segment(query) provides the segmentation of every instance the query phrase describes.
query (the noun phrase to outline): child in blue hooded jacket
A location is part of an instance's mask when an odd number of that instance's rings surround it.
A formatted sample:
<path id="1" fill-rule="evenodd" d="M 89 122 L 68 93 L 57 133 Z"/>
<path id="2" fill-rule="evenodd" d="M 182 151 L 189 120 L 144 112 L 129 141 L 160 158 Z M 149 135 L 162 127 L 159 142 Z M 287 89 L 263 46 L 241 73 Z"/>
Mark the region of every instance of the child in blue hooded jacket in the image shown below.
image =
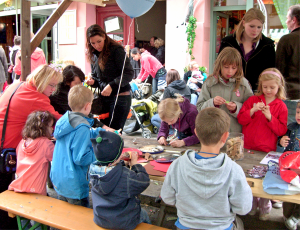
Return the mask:
<path id="1" fill-rule="evenodd" d="M 109 229 L 121 229 L 128 230 L 135 229 L 138 224 L 143 222 L 151 224 L 149 217 L 146 211 L 141 208 L 138 196 L 140 194 L 149 186 L 150 182 L 149 176 L 143 166 L 137 163 L 138 156 L 137 152 L 131 152 L 129 164 L 132 168 L 128 168 L 124 163 L 122 154 L 123 146 L 123 139 L 116 133 L 99 131 L 99 136 L 95 139 L 91 139 L 97 161 L 93 162 L 90 167 L 89 171 L 92 187 L 91 191 L 92 195 L 94 216 L 94 222 L 101 227 Z"/>
<path id="2" fill-rule="evenodd" d="M 86 177 L 89 165 L 95 160 L 95 158 L 90 138 L 95 138 L 102 128 L 92 129 L 91 126 L 93 125 L 94 119 L 87 117 L 90 112 L 93 98 L 93 94 L 90 89 L 81 85 L 78 85 L 71 88 L 68 97 L 68 102 L 72 111 L 67 111 L 58 121 L 55 126 L 54 137 L 56 138 L 56 142 L 54 150 L 50 176 L 55 189 L 58 194 L 58 199 L 74 204 L 89 207 L 89 182 Z"/>

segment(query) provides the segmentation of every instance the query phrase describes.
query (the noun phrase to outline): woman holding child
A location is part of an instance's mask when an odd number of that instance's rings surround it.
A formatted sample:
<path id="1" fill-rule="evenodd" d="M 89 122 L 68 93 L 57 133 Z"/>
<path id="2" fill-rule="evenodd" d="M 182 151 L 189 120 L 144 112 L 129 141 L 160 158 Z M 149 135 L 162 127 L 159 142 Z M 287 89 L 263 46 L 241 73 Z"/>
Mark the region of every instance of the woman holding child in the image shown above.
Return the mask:
<path id="1" fill-rule="evenodd" d="M 86 34 L 87 57 L 91 64 L 92 72 L 92 79 L 87 80 L 87 84 L 93 87 L 100 88 L 103 105 L 104 113 L 109 112 L 109 118 L 102 121 L 104 124 L 112 128 L 117 129 L 123 128 L 129 112 L 131 104 L 130 86 L 129 82 L 133 79 L 133 70 L 129 60 L 126 56 L 124 49 L 121 45 L 109 37 L 103 29 L 98 25 L 94 24 L 87 29 Z"/>
<path id="2" fill-rule="evenodd" d="M 258 77 L 262 71 L 268 68 L 275 67 L 275 56 L 274 41 L 264 36 L 262 32 L 263 25 L 265 21 L 265 17 L 260 10 L 255 8 L 250 8 L 246 13 L 243 18 L 240 22 L 235 33 L 226 37 L 222 39 L 221 48 L 220 46 L 219 54 L 226 47 L 232 47 L 238 50 L 242 57 L 243 69 L 244 74 L 245 78 L 249 81 L 251 85 L 253 90 L 256 90 L 257 88 Z"/>
<path id="3" fill-rule="evenodd" d="M 15 93 L 10 103 L 9 112 L 6 129 L 5 139 L 3 148 L 16 148 L 22 138 L 21 133 L 29 114 L 36 110 L 49 111 L 57 120 L 62 116 L 54 110 L 50 103 L 49 97 L 55 90 L 57 85 L 62 79 L 62 74 L 47 65 L 41 65 L 28 76 L 26 82 L 21 85 Z M 2 131 L 4 119 L 8 103 L 12 93 L 20 83 L 15 83 L 8 88 L 0 98 L 0 135 L 2 138 Z M 0 192 L 6 191 L 12 180 L 12 174 L 4 174 L 0 173 Z M 10 219 L 5 212 L 0 211 L 0 229 L 8 229 L 10 224 L 6 225 Z"/>

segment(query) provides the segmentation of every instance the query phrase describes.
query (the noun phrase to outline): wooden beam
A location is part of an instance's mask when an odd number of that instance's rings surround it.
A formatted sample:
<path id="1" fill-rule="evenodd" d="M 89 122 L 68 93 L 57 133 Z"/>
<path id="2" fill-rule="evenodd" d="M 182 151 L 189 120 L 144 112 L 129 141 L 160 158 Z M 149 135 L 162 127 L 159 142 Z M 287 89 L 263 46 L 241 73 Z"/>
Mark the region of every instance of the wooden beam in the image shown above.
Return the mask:
<path id="1" fill-rule="evenodd" d="M 30 29 L 31 21 L 30 14 L 30 10 L 31 2 L 26 0 L 22 0 L 21 3 L 21 65 L 22 63 L 21 72 L 21 81 L 25 81 L 28 75 L 30 74 L 31 70 L 31 61 L 30 42 L 30 33 L 31 33 Z"/>
<path id="2" fill-rule="evenodd" d="M 89 4 L 96 5 L 104 7 L 107 5 L 103 3 L 103 0 L 73 0 L 71 1 L 81 2 Z"/>
<path id="3" fill-rule="evenodd" d="M 35 35 L 32 41 L 31 42 L 31 54 L 33 53 L 36 48 L 42 41 L 46 36 L 52 28 L 54 25 L 59 19 L 70 5 L 73 2 L 69 0 L 63 0 L 65 1 L 61 2 L 57 9 L 56 9 L 42 26 Z M 23 1 L 25 0 L 21 0 Z"/>

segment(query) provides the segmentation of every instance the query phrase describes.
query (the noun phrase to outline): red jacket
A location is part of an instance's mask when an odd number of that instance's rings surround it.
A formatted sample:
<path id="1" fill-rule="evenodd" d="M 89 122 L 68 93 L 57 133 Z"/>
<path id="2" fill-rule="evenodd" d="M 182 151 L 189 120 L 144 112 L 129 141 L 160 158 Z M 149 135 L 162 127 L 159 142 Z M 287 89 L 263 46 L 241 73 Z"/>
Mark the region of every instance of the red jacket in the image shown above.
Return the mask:
<path id="1" fill-rule="evenodd" d="M 44 111 L 48 111 L 55 116 L 56 120 L 63 116 L 56 112 L 50 103 L 50 99 L 45 95 L 37 91 L 35 87 L 30 84 L 26 82 L 21 85 L 12 98 L 10 105 L 9 110 L 6 129 L 4 148 L 16 148 L 22 138 L 21 132 L 26 122 L 28 115 L 32 112 L 38 110 Z M 2 131 L 4 119 L 9 99 L 13 91 L 19 83 L 14 83 L 7 88 L 4 93 L 0 98 L 0 136 L 2 139 Z"/>
<path id="2" fill-rule="evenodd" d="M 277 141 L 278 136 L 281 136 L 285 134 L 287 130 L 287 125 L 288 111 L 286 106 L 284 102 L 277 98 L 269 104 L 272 117 L 271 121 L 269 122 L 261 111 L 255 112 L 250 118 L 250 111 L 253 107 L 253 103 L 263 102 L 266 104 L 265 98 L 262 94 L 261 96 L 252 96 L 245 101 L 237 117 L 239 123 L 244 126 L 242 128 L 242 132 L 244 135 L 244 148 L 248 149 L 266 152 L 276 151 Z"/>
<path id="3" fill-rule="evenodd" d="M 31 59 L 31 72 L 33 72 L 37 67 L 41 65 L 46 64 L 46 61 L 45 56 L 43 50 L 37 47 L 33 53 L 32 52 Z M 21 50 L 19 50 L 16 55 L 15 58 L 15 64 L 14 71 L 17 75 L 21 75 L 21 67 L 22 69 L 21 61 L 19 58 L 20 55 L 21 57 Z"/>
<path id="4" fill-rule="evenodd" d="M 151 78 L 155 78 L 157 71 L 163 67 L 161 63 L 153 56 L 147 51 L 144 51 L 141 56 L 141 70 L 139 75 L 137 78 L 137 79 L 141 79 L 141 81 L 143 81 L 147 78 L 149 74 L 153 77 Z"/>

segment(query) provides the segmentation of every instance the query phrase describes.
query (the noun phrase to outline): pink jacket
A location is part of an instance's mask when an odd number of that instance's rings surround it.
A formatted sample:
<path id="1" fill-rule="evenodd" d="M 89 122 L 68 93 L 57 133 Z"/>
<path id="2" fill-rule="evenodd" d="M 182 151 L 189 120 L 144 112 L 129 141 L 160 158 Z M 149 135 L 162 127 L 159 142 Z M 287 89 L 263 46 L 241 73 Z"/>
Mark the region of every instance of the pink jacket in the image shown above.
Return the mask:
<path id="1" fill-rule="evenodd" d="M 43 50 L 37 47 L 33 53 L 32 52 L 31 59 L 31 72 L 35 70 L 38 66 L 45 64 L 46 64 L 46 61 L 45 56 Z M 16 55 L 15 58 L 15 62 L 14 71 L 17 75 L 21 75 L 21 67 L 22 69 L 21 61 L 19 57 L 20 55 L 21 57 L 21 50 L 19 50 Z"/>
<path id="2" fill-rule="evenodd" d="M 35 193 L 43 195 L 47 195 L 46 184 L 48 173 L 49 162 L 52 161 L 54 145 L 47 137 L 41 137 L 34 140 L 27 146 L 25 146 L 25 140 L 21 140 L 17 148 L 17 162 L 16 179 L 10 184 L 8 189 L 16 192 L 20 192 Z"/>
<path id="3" fill-rule="evenodd" d="M 157 71 L 163 67 L 161 63 L 153 56 L 147 51 L 144 51 L 141 56 L 141 70 L 139 75 L 137 78 L 137 79 L 141 79 L 141 81 L 143 81 L 147 78 L 149 74 L 153 77 L 151 78 L 155 78 Z"/>

